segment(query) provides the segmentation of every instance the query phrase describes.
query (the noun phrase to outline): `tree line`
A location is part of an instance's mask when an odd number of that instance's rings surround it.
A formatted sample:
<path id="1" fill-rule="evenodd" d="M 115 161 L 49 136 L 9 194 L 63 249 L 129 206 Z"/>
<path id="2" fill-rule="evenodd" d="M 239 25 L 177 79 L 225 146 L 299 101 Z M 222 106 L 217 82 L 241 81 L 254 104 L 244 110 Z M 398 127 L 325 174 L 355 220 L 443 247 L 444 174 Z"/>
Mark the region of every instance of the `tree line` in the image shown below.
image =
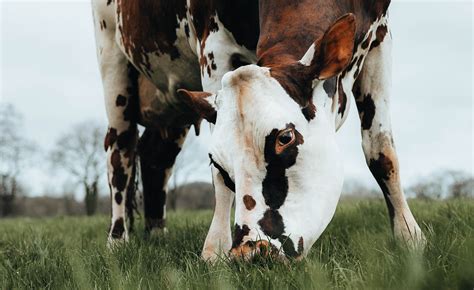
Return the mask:
<path id="1" fill-rule="evenodd" d="M 85 121 L 72 126 L 67 132 L 63 132 L 55 141 L 53 149 L 43 152 L 35 142 L 27 137 L 23 125 L 23 118 L 13 105 L 5 103 L 0 103 L 0 218 L 24 212 L 28 197 L 26 184 L 21 180 L 27 168 L 44 166 L 53 179 L 57 175 L 67 176 L 71 182 L 69 188 L 63 194 L 63 200 L 60 204 L 54 199 L 37 198 L 35 202 L 43 201 L 49 209 L 63 203 L 64 209 L 60 212 L 71 213 L 78 213 L 78 203 L 74 199 L 74 192 L 78 189 L 82 190 L 84 194 L 82 205 L 86 214 L 91 215 L 95 214 L 100 204 L 99 211 L 103 213 L 107 198 L 99 201 L 99 195 L 108 196 L 107 187 L 100 184 L 105 182 L 106 170 L 106 158 L 103 146 L 103 140 L 106 130 L 104 125 L 94 121 Z M 193 172 L 208 164 L 205 156 L 195 156 L 196 148 L 202 145 L 193 138 L 188 138 L 191 145 L 195 150 L 184 150 L 176 162 L 172 177 L 169 182 L 170 190 L 167 200 L 169 209 L 184 208 L 212 208 L 214 200 L 212 192 L 212 188 L 209 184 L 191 183 L 189 179 Z M 459 171 L 441 170 L 418 180 L 406 189 L 408 196 L 424 199 L 461 198 L 473 197 L 474 180 L 472 174 Z M 381 197 L 379 190 L 365 186 L 361 183 L 353 180 L 349 180 L 345 182 L 344 193 L 349 196 L 366 197 Z M 23 206 L 18 206 L 20 200 Z"/>

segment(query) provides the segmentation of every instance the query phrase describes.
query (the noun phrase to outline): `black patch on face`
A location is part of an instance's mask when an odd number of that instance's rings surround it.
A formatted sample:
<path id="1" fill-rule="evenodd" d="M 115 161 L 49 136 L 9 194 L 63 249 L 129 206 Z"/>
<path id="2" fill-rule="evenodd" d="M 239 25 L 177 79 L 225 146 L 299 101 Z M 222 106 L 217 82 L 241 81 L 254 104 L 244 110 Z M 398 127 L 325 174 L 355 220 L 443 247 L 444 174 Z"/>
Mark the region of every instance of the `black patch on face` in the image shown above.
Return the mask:
<path id="1" fill-rule="evenodd" d="M 246 225 L 244 224 L 241 228 L 239 224 L 235 224 L 234 237 L 232 245 L 232 248 L 237 248 L 242 242 L 244 237 L 248 235 L 250 231 L 249 227 Z"/>
<path id="2" fill-rule="evenodd" d="M 121 238 L 125 230 L 124 223 L 124 221 L 122 217 L 118 218 L 113 225 L 113 228 L 111 233 L 111 237 L 115 239 L 117 239 Z"/>
<path id="3" fill-rule="evenodd" d="M 281 235 L 278 239 L 282 245 L 282 247 L 284 251 L 286 256 L 293 258 L 295 258 L 299 256 L 303 253 L 303 237 L 300 237 L 300 238 L 298 242 L 297 250 L 292 240 L 287 236 L 285 235 Z"/>
<path id="4" fill-rule="evenodd" d="M 274 239 L 275 239 L 281 236 L 284 232 L 284 225 L 282 216 L 279 214 L 278 210 L 270 209 L 269 209 L 265 211 L 263 218 L 258 221 L 258 223 L 264 233 L 268 236 Z"/>
<path id="5" fill-rule="evenodd" d="M 283 203 L 288 192 L 288 180 L 285 174 L 287 169 L 295 164 L 298 153 L 298 149 L 297 146 L 299 142 L 297 142 L 283 151 L 281 154 L 276 154 L 275 147 L 277 141 L 278 129 L 273 129 L 269 135 L 267 136 L 265 141 L 264 156 L 267 163 L 266 167 L 267 171 L 266 175 L 262 183 L 264 200 L 266 204 L 272 209 L 278 209 Z M 294 128 L 294 124 L 287 124 L 288 128 Z M 295 129 L 295 134 L 299 134 Z"/>
<path id="6" fill-rule="evenodd" d="M 285 235 L 281 235 L 278 239 L 279 240 L 284 251 L 286 256 L 290 257 L 294 257 L 298 256 L 298 252 L 295 249 L 294 243 L 293 242 L 289 237 Z"/>
<path id="7" fill-rule="evenodd" d="M 285 149 L 278 155 L 275 150 L 279 130 L 274 128 L 265 140 L 264 156 L 267 163 L 267 173 L 262 183 L 263 193 L 266 205 L 270 207 L 265 213 L 263 217 L 258 223 L 264 233 L 274 239 L 280 237 L 284 232 L 284 226 L 283 219 L 278 210 L 285 201 L 288 191 L 288 179 L 286 175 L 286 169 L 294 165 L 298 154 L 298 150 L 297 146 L 304 142 L 303 138 L 300 133 L 296 130 L 294 124 L 290 123 L 287 128 L 293 128 L 296 140 L 295 143 Z"/>
<path id="8" fill-rule="evenodd" d="M 209 154 L 209 156 L 211 163 L 219 172 L 223 178 L 224 182 L 224 183 L 228 189 L 229 188 L 231 191 L 235 192 L 235 184 L 233 180 L 230 177 L 227 171 L 221 166 L 213 160 L 212 155 L 213 154 Z"/>

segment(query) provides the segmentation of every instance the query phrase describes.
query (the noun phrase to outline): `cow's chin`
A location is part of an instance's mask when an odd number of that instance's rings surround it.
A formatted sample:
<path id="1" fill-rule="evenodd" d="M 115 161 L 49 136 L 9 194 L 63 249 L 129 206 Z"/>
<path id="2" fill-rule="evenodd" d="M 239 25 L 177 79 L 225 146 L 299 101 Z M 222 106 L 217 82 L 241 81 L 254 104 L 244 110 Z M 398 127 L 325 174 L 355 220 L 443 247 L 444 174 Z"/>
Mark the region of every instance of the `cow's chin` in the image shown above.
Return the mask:
<path id="1" fill-rule="evenodd" d="M 275 207 L 265 201 L 263 195 L 256 197 L 256 202 L 251 211 L 242 203 L 236 202 L 236 225 L 247 226 L 244 237 L 240 242 L 238 247 L 234 247 L 231 252 L 231 257 L 242 257 L 246 259 L 259 255 L 274 257 L 283 257 L 293 259 L 300 259 L 306 256 L 310 249 L 326 228 L 333 217 L 340 197 L 343 183 L 343 175 L 342 161 L 334 138 L 327 138 L 325 144 L 313 144 L 309 142 L 300 147 L 299 155 L 296 164 L 286 170 L 286 177 L 288 181 L 288 191 L 282 202 Z M 243 196 L 237 192 L 236 201 L 242 200 Z M 311 153 L 310 149 L 318 149 Z M 271 194 L 274 199 L 278 196 Z"/>
<path id="2" fill-rule="evenodd" d="M 230 257 L 247 260 L 253 259 L 257 256 L 269 257 L 273 259 L 294 259 L 298 260 L 304 258 L 312 246 L 326 228 L 334 215 L 337 204 L 341 193 L 342 177 L 337 177 L 323 186 L 312 186 L 314 191 L 302 193 L 303 192 L 289 192 L 287 197 L 283 205 L 277 209 L 271 210 L 267 208 L 262 212 L 264 217 L 270 213 L 272 216 L 267 219 L 262 218 L 241 223 L 236 215 L 236 223 L 248 225 L 249 231 L 238 247 L 234 247 L 230 252 Z"/>

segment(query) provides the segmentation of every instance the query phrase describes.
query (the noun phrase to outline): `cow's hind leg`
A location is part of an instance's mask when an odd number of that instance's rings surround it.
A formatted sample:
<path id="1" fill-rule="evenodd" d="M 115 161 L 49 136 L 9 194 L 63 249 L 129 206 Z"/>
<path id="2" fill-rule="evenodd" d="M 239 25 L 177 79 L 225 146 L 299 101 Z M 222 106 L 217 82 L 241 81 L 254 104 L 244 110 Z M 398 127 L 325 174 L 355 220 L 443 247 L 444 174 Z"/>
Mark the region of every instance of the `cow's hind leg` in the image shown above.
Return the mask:
<path id="1" fill-rule="evenodd" d="M 400 182 L 399 165 L 392 134 L 389 107 L 389 97 L 391 82 L 391 35 L 387 30 L 387 26 L 383 26 L 376 32 L 377 38 L 371 47 L 363 67 L 354 87 L 354 94 L 361 122 L 362 144 L 368 166 L 383 192 L 387 205 L 393 230 L 395 237 L 405 241 L 410 245 L 421 245 L 425 242 L 423 235 L 408 205 Z"/>
<path id="2" fill-rule="evenodd" d="M 106 109 L 109 127 L 104 143 L 107 154 L 107 161 L 108 181 L 111 193 L 112 210 L 111 219 L 111 224 L 108 236 L 109 246 L 116 241 L 127 240 L 128 236 L 128 224 L 127 209 L 129 213 L 132 202 L 127 196 L 134 192 L 135 155 L 137 139 L 138 95 L 138 72 L 128 61 L 115 42 L 115 21 L 113 5 L 107 5 L 105 1 L 93 1 L 94 19 L 98 58 L 100 71 L 103 83 Z"/>
<path id="3" fill-rule="evenodd" d="M 180 151 L 188 130 L 187 128 L 167 128 L 163 130 L 156 130 L 146 129 L 140 140 L 138 145 L 140 158 L 141 172 L 143 187 L 145 222 L 145 229 L 146 233 L 152 233 L 154 230 L 165 229 L 166 209 L 167 181 L 171 174 L 176 157 Z"/>

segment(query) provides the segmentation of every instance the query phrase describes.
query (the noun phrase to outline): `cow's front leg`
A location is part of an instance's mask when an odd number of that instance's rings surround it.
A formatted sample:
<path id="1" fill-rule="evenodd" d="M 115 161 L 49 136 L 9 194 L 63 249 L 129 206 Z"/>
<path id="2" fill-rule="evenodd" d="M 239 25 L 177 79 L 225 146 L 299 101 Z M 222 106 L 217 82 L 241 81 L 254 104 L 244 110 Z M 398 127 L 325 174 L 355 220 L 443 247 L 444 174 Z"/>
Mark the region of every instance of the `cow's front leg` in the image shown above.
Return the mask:
<path id="1" fill-rule="evenodd" d="M 203 259 L 211 262 L 215 261 L 220 256 L 223 254 L 227 254 L 231 248 L 232 244 L 230 221 L 231 210 L 234 197 L 234 192 L 225 185 L 223 177 L 219 171 L 215 168 L 212 168 L 213 174 L 213 180 L 215 192 L 215 206 L 213 218 L 203 247 L 202 256 Z"/>
<path id="2" fill-rule="evenodd" d="M 371 47 L 360 75 L 353 90 L 361 122 L 362 144 L 368 166 L 383 192 L 389 212 L 392 227 L 395 237 L 407 242 L 411 246 L 424 245 L 424 237 L 407 203 L 400 181 L 399 164 L 393 140 L 389 107 L 389 98 L 391 82 L 391 37 L 386 26 L 382 26 L 376 33 L 377 37 L 376 41 Z"/>
<path id="3" fill-rule="evenodd" d="M 104 143 L 107 154 L 108 183 L 110 188 L 112 208 L 111 223 L 108 238 L 109 246 L 116 241 L 128 240 L 128 230 L 127 225 L 128 221 L 127 214 L 131 210 L 132 200 L 126 196 L 134 193 L 135 154 L 137 139 L 138 93 L 138 72 L 128 61 L 115 42 L 115 28 L 113 18 L 113 11 L 106 7 L 104 3 L 94 2 L 95 7 L 94 20 L 109 23 L 105 25 L 95 24 L 99 66 L 103 84 L 106 109 L 109 127 Z"/>

